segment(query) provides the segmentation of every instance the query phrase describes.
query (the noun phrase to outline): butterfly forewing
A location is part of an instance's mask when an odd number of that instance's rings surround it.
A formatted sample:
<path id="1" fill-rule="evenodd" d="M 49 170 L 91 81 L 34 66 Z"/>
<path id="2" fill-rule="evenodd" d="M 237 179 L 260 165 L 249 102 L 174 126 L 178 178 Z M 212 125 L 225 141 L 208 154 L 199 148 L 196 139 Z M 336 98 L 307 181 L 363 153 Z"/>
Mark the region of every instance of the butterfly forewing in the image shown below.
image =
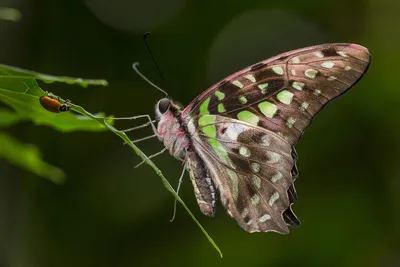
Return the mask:
<path id="1" fill-rule="evenodd" d="M 328 102 L 344 92 L 357 82 L 366 70 L 369 64 L 370 56 L 366 48 L 352 44 L 326 44 L 288 52 L 268 60 L 258 63 L 239 72 L 216 84 L 192 102 L 183 112 L 183 116 L 192 116 L 200 114 L 217 114 L 245 121 L 268 129 L 281 135 L 292 145 L 296 143 L 305 129 L 310 123 L 314 115 Z"/>

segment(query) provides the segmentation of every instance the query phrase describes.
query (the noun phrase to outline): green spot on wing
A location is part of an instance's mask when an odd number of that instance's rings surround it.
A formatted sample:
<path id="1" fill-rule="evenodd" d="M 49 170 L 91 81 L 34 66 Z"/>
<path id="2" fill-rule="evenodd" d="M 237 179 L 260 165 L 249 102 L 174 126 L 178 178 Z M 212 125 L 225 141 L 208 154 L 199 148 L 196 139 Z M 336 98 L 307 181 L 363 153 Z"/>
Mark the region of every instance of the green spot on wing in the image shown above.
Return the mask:
<path id="1" fill-rule="evenodd" d="M 221 103 L 219 104 L 218 105 L 218 111 L 219 113 L 223 113 L 227 111 L 226 110 L 223 104 Z"/>
<path id="2" fill-rule="evenodd" d="M 211 124 L 215 122 L 216 118 L 214 115 L 205 115 L 199 118 L 201 119 L 198 120 L 198 124 L 201 126 L 203 126 Z"/>
<path id="3" fill-rule="evenodd" d="M 265 101 L 260 103 L 259 102 L 258 106 L 261 112 L 267 117 L 272 118 L 276 112 L 277 110 L 277 106 L 274 104 L 267 101 Z"/>
<path id="4" fill-rule="evenodd" d="M 215 153 L 222 162 L 228 166 L 235 168 L 235 167 L 229 157 L 227 151 L 221 143 L 213 138 L 209 138 L 209 142 Z M 237 174 L 233 171 L 227 167 L 226 172 L 228 175 L 231 185 L 230 189 L 232 193 L 233 200 L 237 200 L 238 194 L 238 178 Z"/>
<path id="5" fill-rule="evenodd" d="M 210 125 L 203 127 L 202 130 L 204 133 L 205 134 L 209 137 L 215 138 L 216 136 L 216 127 L 213 125 Z"/>
<path id="6" fill-rule="evenodd" d="M 209 141 L 210 144 L 214 150 L 218 155 L 218 156 L 223 157 L 220 159 L 222 159 L 228 155 L 226 150 L 225 149 L 220 143 L 220 142 L 214 139 L 215 138 L 210 138 Z"/>
<path id="7" fill-rule="evenodd" d="M 240 96 L 239 100 L 242 104 L 246 104 L 247 102 L 247 100 L 245 96 Z"/>
<path id="8" fill-rule="evenodd" d="M 263 89 L 267 88 L 268 87 L 268 83 L 262 83 L 264 84 L 260 84 L 259 83 L 258 88 Z"/>
<path id="9" fill-rule="evenodd" d="M 210 97 L 207 98 L 207 99 L 203 101 L 203 102 L 200 106 L 200 114 L 207 114 L 209 113 L 208 108 L 210 100 Z"/>
<path id="10" fill-rule="evenodd" d="M 277 98 L 281 103 L 289 105 L 290 103 L 291 105 L 292 99 L 294 94 L 286 90 L 285 90 L 281 91 L 281 92 L 277 94 Z"/>
<path id="11" fill-rule="evenodd" d="M 267 91 L 268 87 L 268 83 L 262 83 L 264 84 L 259 84 L 257 87 L 260 89 L 262 94 L 265 94 Z"/>
<path id="12" fill-rule="evenodd" d="M 237 80 L 233 80 L 235 81 L 232 81 L 232 85 L 233 84 L 238 87 L 241 88 L 245 87 L 244 86 L 240 81 Z"/>
<path id="13" fill-rule="evenodd" d="M 256 125 L 258 124 L 259 120 L 258 116 L 249 111 L 245 110 L 246 111 L 242 111 L 237 114 L 238 119 L 242 121 L 247 122 L 251 124 Z"/>
<path id="14" fill-rule="evenodd" d="M 219 100 L 223 100 L 225 98 L 225 94 L 219 91 L 216 91 L 215 94 L 218 99 Z"/>

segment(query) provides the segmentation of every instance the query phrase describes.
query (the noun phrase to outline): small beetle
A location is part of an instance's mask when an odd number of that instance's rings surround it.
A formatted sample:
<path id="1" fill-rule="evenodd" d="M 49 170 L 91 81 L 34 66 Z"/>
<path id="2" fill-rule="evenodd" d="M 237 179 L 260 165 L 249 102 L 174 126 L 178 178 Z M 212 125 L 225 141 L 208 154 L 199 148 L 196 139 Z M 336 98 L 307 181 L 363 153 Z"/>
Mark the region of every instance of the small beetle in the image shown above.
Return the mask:
<path id="1" fill-rule="evenodd" d="M 49 94 L 39 98 L 39 101 L 42 106 L 42 107 L 51 112 L 56 113 L 65 112 L 70 110 L 71 109 L 71 105 L 68 99 L 64 104 L 61 104 L 60 101 L 59 96 L 58 99 L 52 98 L 54 97 Z"/>

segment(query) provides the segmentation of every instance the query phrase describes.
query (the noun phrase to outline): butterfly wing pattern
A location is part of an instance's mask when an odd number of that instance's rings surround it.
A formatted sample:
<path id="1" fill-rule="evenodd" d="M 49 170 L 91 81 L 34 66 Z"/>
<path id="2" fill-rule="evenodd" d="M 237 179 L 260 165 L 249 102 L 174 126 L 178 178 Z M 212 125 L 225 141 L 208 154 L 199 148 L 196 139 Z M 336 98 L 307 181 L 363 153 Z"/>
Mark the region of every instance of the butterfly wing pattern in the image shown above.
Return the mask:
<path id="1" fill-rule="evenodd" d="M 370 61 L 370 55 L 367 49 L 355 44 L 325 44 L 291 51 L 253 65 L 230 76 L 206 90 L 181 112 L 177 109 L 171 111 L 173 104 L 168 108 L 176 117 L 175 124 L 180 124 L 181 133 L 186 135 L 185 145 L 173 146 L 174 150 L 183 151 L 183 155 L 197 155 L 203 169 L 203 177 L 194 177 L 196 172 L 190 171 L 192 181 L 195 188 L 196 196 L 209 195 L 218 189 L 222 203 L 229 215 L 233 217 L 243 229 L 249 232 L 264 232 L 273 231 L 284 234 L 289 232 L 288 225 L 297 227 L 300 223 L 290 208 L 297 198 L 293 182 L 299 177 L 296 165 L 297 155 L 294 146 L 317 113 L 331 100 L 345 92 L 361 79 L 368 68 Z M 215 198 L 208 197 L 208 210 L 204 214 L 214 216 Z M 193 157 L 184 156 L 182 160 L 193 166 Z M 163 122 L 163 115 L 158 115 L 158 121 Z M 178 139 L 179 133 L 172 137 Z M 212 182 L 204 183 L 208 179 Z"/>
<path id="2" fill-rule="evenodd" d="M 205 115 L 210 121 L 199 131 L 193 132 L 194 145 L 209 170 L 219 190 L 222 203 L 230 215 L 236 219 L 241 227 L 247 231 L 276 231 L 282 233 L 288 233 L 287 223 L 295 226 L 299 224 L 295 216 L 291 214 L 292 221 L 286 220 L 282 214 L 286 209 L 290 213 L 290 202 L 287 192 L 292 185 L 293 181 L 291 173 L 294 163 L 291 153 L 291 146 L 280 136 L 268 130 L 243 122 L 217 115 Z M 202 130 L 207 127 L 215 127 L 215 137 L 210 138 L 208 129 L 205 134 Z"/>
<path id="3" fill-rule="evenodd" d="M 327 44 L 291 51 L 267 60 L 260 62 L 230 76 L 210 88 L 197 98 L 181 113 L 185 118 L 205 113 L 220 115 L 249 122 L 282 135 L 292 145 L 296 144 L 305 128 L 309 125 L 314 115 L 331 100 L 340 95 L 353 86 L 361 78 L 368 68 L 370 60 L 370 55 L 367 49 L 361 46 L 353 44 Z"/>

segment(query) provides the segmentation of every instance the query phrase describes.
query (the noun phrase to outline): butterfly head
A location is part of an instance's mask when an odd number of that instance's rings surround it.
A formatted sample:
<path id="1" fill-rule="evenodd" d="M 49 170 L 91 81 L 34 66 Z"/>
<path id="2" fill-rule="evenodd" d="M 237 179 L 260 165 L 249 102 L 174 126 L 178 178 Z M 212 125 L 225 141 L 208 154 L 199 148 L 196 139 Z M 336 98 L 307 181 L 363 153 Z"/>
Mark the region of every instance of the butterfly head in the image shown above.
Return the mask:
<path id="1" fill-rule="evenodd" d="M 156 103 L 155 113 L 156 117 L 156 121 L 158 122 L 164 118 L 170 116 L 176 117 L 180 115 L 182 111 L 182 105 L 179 104 L 172 101 L 171 99 L 167 98 L 163 98 Z"/>
<path id="2" fill-rule="evenodd" d="M 157 103 L 156 108 L 156 117 L 160 117 L 165 114 L 170 110 L 171 104 L 171 100 L 167 98 L 163 98 Z"/>

